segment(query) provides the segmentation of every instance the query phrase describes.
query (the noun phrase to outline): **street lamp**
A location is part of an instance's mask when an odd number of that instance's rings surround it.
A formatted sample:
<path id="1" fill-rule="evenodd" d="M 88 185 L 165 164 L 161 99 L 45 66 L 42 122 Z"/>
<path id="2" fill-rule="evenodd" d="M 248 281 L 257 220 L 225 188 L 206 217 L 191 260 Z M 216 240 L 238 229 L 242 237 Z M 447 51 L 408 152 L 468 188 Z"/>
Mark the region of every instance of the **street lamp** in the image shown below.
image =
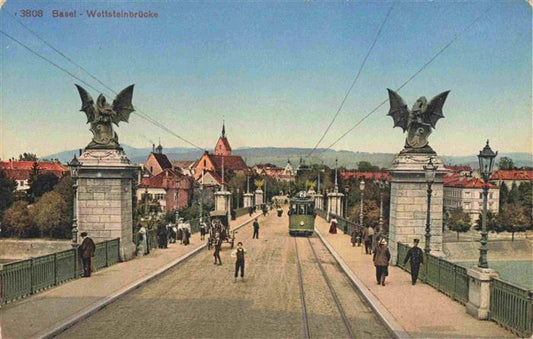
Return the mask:
<path id="1" fill-rule="evenodd" d="M 78 185 L 77 180 L 79 173 L 79 169 L 81 168 L 81 164 L 78 160 L 74 154 L 74 157 L 70 163 L 68 163 L 69 168 L 71 176 L 73 180 L 73 193 L 74 197 L 73 202 L 73 213 L 72 236 L 72 246 L 75 247 L 77 246 L 77 235 L 78 231 L 77 222 L 77 191 Z"/>
<path id="2" fill-rule="evenodd" d="M 433 163 L 433 158 L 430 158 L 428 164 L 423 167 L 426 181 L 428 186 L 427 191 L 427 215 L 426 219 L 425 240 L 425 246 L 424 251 L 427 256 L 430 252 L 430 240 L 431 236 L 430 231 L 431 231 L 430 224 L 430 214 L 431 204 L 432 184 L 434 183 L 437 167 Z"/>
<path id="3" fill-rule="evenodd" d="M 237 209 L 239 208 L 240 200 L 240 189 L 238 188 L 236 189 L 237 199 Z"/>
<path id="4" fill-rule="evenodd" d="M 363 228 L 363 207 L 364 193 L 365 185 L 364 176 L 361 181 L 359 186 L 361 193 L 361 198 L 360 217 L 360 226 L 362 230 Z"/>
<path id="5" fill-rule="evenodd" d="M 380 205 L 379 224 L 379 229 L 375 231 L 378 232 L 382 232 L 383 228 L 383 191 L 386 185 L 384 177 L 382 177 L 380 181 L 379 179 L 377 182 L 379 190 L 380 201 Z"/>
<path id="6" fill-rule="evenodd" d="M 494 153 L 489 145 L 488 139 L 486 145 L 481 152 L 480 150 L 478 157 L 480 173 L 482 177 L 483 181 L 483 203 L 482 226 L 481 236 L 480 245 L 481 243 L 480 251 L 480 255 L 478 263 L 478 267 L 483 268 L 488 268 L 487 255 L 487 235 L 488 237 L 487 228 L 487 205 L 489 186 L 489 182 L 490 176 L 493 170 L 494 160 L 498 153 L 499 152 Z"/>
<path id="7" fill-rule="evenodd" d="M 345 187 L 345 201 L 344 216 L 346 220 L 348 217 L 348 196 L 350 188 L 349 184 L 348 186 L 347 184 Z"/>

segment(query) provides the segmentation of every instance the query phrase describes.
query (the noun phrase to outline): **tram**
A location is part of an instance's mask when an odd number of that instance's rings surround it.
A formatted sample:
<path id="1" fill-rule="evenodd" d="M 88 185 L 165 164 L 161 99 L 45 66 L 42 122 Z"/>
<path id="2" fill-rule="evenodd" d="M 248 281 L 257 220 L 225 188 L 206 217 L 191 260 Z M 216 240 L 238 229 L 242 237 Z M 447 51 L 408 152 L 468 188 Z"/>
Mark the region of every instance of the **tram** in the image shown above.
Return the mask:
<path id="1" fill-rule="evenodd" d="M 289 233 L 291 236 L 298 235 L 302 235 L 309 236 L 313 234 L 316 214 L 314 206 L 314 201 L 311 197 L 307 196 L 305 192 L 300 192 L 297 196 L 292 198 L 290 202 L 288 214 L 289 216 Z"/>

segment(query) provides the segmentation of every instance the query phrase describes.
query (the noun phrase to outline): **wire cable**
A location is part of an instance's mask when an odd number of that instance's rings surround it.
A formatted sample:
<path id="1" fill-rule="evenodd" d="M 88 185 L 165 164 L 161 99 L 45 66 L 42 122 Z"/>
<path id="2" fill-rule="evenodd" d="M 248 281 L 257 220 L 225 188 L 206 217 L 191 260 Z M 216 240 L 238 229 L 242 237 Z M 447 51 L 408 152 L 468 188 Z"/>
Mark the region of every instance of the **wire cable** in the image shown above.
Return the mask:
<path id="1" fill-rule="evenodd" d="M 348 97 L 359 78 L 368 58 L 372 51 L 377 41 L 380 36 L 384 26 L 389 17 L 392 10 L 394 6 L 394 3 L 389 9 L 384 19 L 381 24 L 375 37 L 361 64 L 357 73 L 349 88 L 339 106 L 333 118 L 324 132 L 321 137 L 310 152 L 307 154 L 306 158 L 309 158 L 317 148 L 323 140 L 333 124 L 338 116 L 344 105 Z"/>
<path id="2" fill-rule="evenodd" d="M 395 90 L 398 92 L 421 73 L 425 69 L 439 56 L 464 34 L 478 21 L 490 11 L 495 6 L 491 6 L 474 19 L 469 25 L 458 34 L 457 34 L 434 55 L 425 63 L 410 77 L 400 86 Z M 390 100 L 386 99 L 378 105 L 372 110 L 362 118 L 353 126 L 345 132 L 331 144 L 326 148 L 320 152 L 320 154 L 324 153 L 336 144 L 347 135 L 361 124 L 365 120 L 375 112 L 382 106 Z"/>
<path id="3" fill-rule="evenodd" d="M 71 63 L 79 68 L 115 95 L 119 94 L 104 83 L 86 69 L 74 61 L 52 45 L 32 30 L 19 20 L 13 16 L 10 12 L 6 11 L 9 15 L 31 33 L 42 42 L 59 54 Z M 40 54 L 17 39 L 3 31 L 0 32 L 4 35 L 38 57 L 46 61 L 67 74 L 95 91 L 102 92 L 98 89 L 58 64 Z M 134 113 L 155 126 L 160 128 L 188 144 L 198 149 L 203 151 L 204 149 L 177 134 L 162 124 L 157 121 L 137 107 Z M 110 97 L 108 93 L 103 93 L 109 97 Z"/>

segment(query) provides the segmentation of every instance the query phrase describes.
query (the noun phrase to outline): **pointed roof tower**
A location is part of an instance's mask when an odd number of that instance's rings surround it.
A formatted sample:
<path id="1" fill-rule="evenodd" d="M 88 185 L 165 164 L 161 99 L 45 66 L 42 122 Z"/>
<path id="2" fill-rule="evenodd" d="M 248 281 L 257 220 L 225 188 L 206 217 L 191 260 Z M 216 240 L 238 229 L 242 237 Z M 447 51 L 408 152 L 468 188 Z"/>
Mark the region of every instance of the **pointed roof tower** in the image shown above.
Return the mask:
<path id="1" fill-rule="evenodd" d="M 231 156 L 231 152 L 232 150 L 230 145 L 226 137 L 225 128 L 225 121 L 223 120 L 222 132 L 220 138 L 219 138 L 215 147 L 215 155 L 227 156 Z"/>

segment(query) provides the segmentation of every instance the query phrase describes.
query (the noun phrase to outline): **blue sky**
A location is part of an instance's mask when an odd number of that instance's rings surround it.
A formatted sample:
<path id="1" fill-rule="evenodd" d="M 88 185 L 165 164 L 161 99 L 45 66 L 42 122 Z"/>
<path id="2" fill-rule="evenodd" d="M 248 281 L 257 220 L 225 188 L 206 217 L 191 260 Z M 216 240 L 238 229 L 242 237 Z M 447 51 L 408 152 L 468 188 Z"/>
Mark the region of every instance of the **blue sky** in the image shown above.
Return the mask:
<path id="1" fill-rule="evenodd" d="M 250 146 L 313 147 L 335 114 L 392 2 L 287 2 L 283 1 L 233 2 L 56 2 L 8 1 L 1 10 L 1 29 L 111 96 L 110 92 L 56 54 L 5 13 L 22 14 L 21 9 L 43 9 L 43 17 L 21 19 L 25 24 L 116 91 L 135 83 L 134 105 L 183 137 L 202 147 L 212 148 L 219 134 L 222 118 L 226 120 L 227 132 L 233 147 Z M 429 142 L 440 155 L 462 155 L 478 153 L 488 137 L 493 148 L 502 152 L 532 152 L 531 7 L 524 1 L 512 1 L 438 1 L 396 2 L 379 39 L 345 105 L 321 146 L 328 146 L 387 97 L 386 88 L 397 88 L 458 34 L 459 38 L 399 93 L 410 107 L 419 96 L 432 97 L 445 90 L 452 90 L 444 107 L 445 119 L 440 120 Z M 0 155 L 3 159 L 29 151 L 41 156 L 87 145 L 91 137 L 74 83 L 80 83 L 1 35 L 1 115 Z M 352 151 L 397 152 L 402 149 L 405 136 L 399 128 L 393 129 L 387 103 L 332 148 Z M 180 140 L 133 114 L 129 122 L 116 129 L 121 143 L 147 148 L 160 137 L 164 146 L 189 146 Z M 85 10 L 138 10 L 158 12 L 158 19 L 87 18 Z M 53 9 L 78 12 L 77 18 L 52 18 Z M 489 8 L 489 12 L 465 31 L 475 18 Z M 87 88 L 94 98 L 99 94 Z"/>

